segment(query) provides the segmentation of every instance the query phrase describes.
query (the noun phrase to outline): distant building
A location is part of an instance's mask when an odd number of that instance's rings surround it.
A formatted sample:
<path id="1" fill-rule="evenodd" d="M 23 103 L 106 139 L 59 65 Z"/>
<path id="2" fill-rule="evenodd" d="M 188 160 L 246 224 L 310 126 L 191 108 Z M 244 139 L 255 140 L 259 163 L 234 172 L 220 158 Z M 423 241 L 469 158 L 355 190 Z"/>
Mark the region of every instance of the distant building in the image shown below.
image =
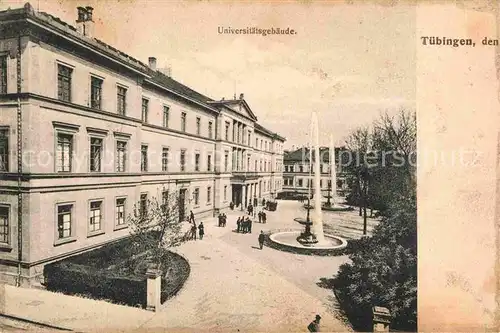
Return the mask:
<path id="1" fill-rule="evenodd" d="M 179 196 L 179 215 L 182 220 L 191 209 L 197 217 L 212 216 L 228 208 L 231 201 L 244 207 L 254 198 L 271 198 L 282 189 L 283 137 L 259 125 L 256 117 L 242 94 L 232 100 L 215 101 L 170 78 L 170 72 L 157 70 L 154 56 L 145 64 L 93 37 L 92 7 L 79 7 L 76 28 L 47 13 L 36 12 L 29 3 L 22 8 L 0 11 L 0 281 L 28 285 L 41 278 L 44 264 L 129 236 L 126 219 L 137 203 L 141 207 L 153 196 L 161 198 L 169 191 Z"/>
<path id="2" fill-rule="evenodd" d="M 285 151 L 283 159 L 284 166 L 283 179 L 283 192 L 291 192 L 307 194 L 310 186 L 314 184 L 313 179 L 314 163 L 311 168 L 310 150 L 306 147 L 302 147 L 295 150 L 289 151 Z M 331 185 L 330 162 L 330 149 L 323 146 L 320 150 L 321 163 L 320 167 L 321 179 L 320 177 L 321 190 L 324 197 L 328 196 L 329 189 Z M 336 171 L 336 182 L 337 194 L 344 197 L 347 193 L 346 174 L 340 162 L 341 152 L 346 150 L 343 148 L 335 148 Z M 313 163 L 315 162 L 314 151 L 313 149 Z"/>

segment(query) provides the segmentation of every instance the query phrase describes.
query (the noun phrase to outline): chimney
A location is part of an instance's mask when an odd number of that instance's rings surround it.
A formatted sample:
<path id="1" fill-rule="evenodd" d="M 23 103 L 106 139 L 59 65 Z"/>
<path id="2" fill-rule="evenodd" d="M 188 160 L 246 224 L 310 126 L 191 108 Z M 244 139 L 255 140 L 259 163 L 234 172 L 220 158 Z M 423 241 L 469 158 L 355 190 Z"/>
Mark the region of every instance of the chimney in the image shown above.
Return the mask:
<path id="1" fill-rule="evenodd" d="M 76 20 L 77 30 L 78 32 L 87 37 L 92 38 L 94 33 L 93 9 L 93 8 L 89 6 L 86 7 L 77 7 L 78 15 L 78 19 Z"/>
<path id="2" fill-rule="evenodd" d="M 240 93 L 239 99 L 242 100 L 244 99 L 244 94 L 242 93 Z"/>
<path id="3" fill-rule="evenodd" d="M 156 70 L 157 60 L 155 57 L 150 57 L 148 58 L 149 66 L 152 70 Z"/>

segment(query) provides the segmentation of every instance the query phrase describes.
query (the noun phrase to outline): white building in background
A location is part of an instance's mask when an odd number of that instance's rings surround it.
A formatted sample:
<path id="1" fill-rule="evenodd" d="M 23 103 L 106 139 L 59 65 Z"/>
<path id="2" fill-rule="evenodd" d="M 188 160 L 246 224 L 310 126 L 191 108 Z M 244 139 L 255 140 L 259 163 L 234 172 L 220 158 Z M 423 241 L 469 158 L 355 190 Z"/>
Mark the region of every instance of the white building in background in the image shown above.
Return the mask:
<path id="1" fill-rule="evenodd" d="M 92 7 L 79 7 L 75 28 L 46 13 L 37 12 L 27 3 L 24 8 L 0 11 L 0 280 L 8 283 L 33 284 L 41 275 L 45 264 L 116 240 L 130 234 L 124 219 L 136 203 L 143 204 L 148 198 L 162 196 L 164 191 L 175 191 L 180 199 L 179 213 L 182 219 L 190 209 L 199 217 L 214 216 L 217 212 L 227 209 L 231 201 L 244 207 L 253 199 L 271 198 L 282 189 L 283 137 L 261 126 L 242 94 L 237 99 L 216 101 L 197 92 L 157 70 L 155 57 L 150 57 L 147 65 L 93 37 Z"/>

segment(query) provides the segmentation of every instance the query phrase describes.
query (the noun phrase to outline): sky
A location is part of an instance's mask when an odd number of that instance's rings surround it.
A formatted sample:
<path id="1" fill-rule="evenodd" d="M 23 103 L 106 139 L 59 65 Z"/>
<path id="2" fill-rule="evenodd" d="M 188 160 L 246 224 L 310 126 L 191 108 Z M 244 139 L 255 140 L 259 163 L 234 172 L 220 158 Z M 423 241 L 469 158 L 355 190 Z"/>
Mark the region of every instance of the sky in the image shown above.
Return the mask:
<path id="1" fill-rule="evenodd" d="M 192 1 L 132 1 L 128 0 L 84 1 L 33 0 L 30 5 L 60 18 L 71 25 L 75 25 L 77 6 L 94 6 L 95 37 L 146 63 L 150 56 L 157 57 L 158 68 L 171 67 L 173 78 L 214 99 L 231 98 L 242 93 L 261 124 L 287 138 L 286 149 L 310 143 L 309 130 L 312 112 L 317 112 L 321 145 L 329 145 L 332 137 L 336 145 L 342 144 L 346 136 L 356 127 L 368 125 L 383 112 L 395 113 L 401 108 L 415 110 L 415 8 L 401 5 L 394 6 L 358 5 L 301 1 L 281 3 L 274 2 Z M 271 36 L 218 34 L 218 27 L 229 28 L 257 27 L 266 29 L 276 27 L 293 29 L 298 32 L 294 35 Z M 26 1 L 6 0 L 0 2 L 0 9 L 22 7 Z"/>

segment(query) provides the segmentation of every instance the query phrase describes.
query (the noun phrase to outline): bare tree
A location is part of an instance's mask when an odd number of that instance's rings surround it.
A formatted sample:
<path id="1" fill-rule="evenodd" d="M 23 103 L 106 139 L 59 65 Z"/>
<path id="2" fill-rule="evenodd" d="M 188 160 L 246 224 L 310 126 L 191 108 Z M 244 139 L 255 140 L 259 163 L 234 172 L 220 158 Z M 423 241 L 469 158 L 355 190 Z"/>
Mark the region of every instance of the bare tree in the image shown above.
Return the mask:
<path id="1" fill-rule="evenodd" d="M 159 196 L 148 198 L 135 204 L 132 212 L 128 217 L 128 223 L 131 228 L 131 233 L 134 245 L 147 253 L 149 261 L 160 266 L 166 248 L 180 245 L 184 239 L 182 232 L 182 223 L 179 219 L 179 199 L 175 192 L 162 188 Z"/>

